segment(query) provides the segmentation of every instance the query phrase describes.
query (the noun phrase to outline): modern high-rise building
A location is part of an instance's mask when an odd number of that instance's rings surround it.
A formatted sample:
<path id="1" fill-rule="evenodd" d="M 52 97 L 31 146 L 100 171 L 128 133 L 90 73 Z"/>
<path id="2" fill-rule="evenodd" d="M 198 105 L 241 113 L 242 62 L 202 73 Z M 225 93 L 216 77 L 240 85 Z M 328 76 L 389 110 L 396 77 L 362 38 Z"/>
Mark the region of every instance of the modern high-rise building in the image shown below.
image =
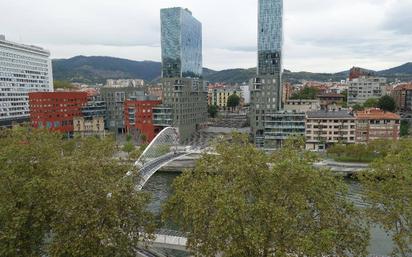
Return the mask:
<path id="1" fill-rule="evenodd" d="M 184 9 L 179 7 L 161 9 L 161 37 L 162 59 L 162 78 L 169 78 L 184 77 L 199 78 L 202 76 L 202 26 L 200 22 L 192 16 L 192 14 L 188 9 Z"/>
<path id="2" fill-rule="evenodd" d="M 280 76 L 282 69 L 282 56 L 283 34 L 283 0 L 259 0 L 258 17 L 258 67 L 257 72 L 259 76 L 264 76 L 269 75 L 276 76 Z"/>
<path id="3" fill-rule="evenodd" d="M 181 141 L 188 141 L 199 126 L 207 121 L 207 92 L 205 84 L 202 78 L 202 26 L 200 22 L 194 18 L 189 10 L 181 8 L 168 8 L 161 10 L 161 36 L 162 58 L 163 105 L 155 109 L 156 117 L 171 117 L 171 119 L 162 119 L 162 123 L 168 120 L 171 122 L 166 125 L 179 128 Z"/>
<path id="4" fill-rule="evenodd" d="M 250 117 L 251 131 L 255 142 L 258 147 L 265 147 L 265 135 L 266 125 L 265 120 L 272 114 L 278 116 L 277 112 L 282 110 L 282 56 L 283 34 L 283 0 L 259 0 L 258 17 L 258 54 L 257 77 L 252 80 L 250 87 L 251 94 Z"/>
<path id="5" fill-rule="evenodd" d="M 0 35 L 0 126 L 11 126 L 12 124 L 29 120 L 29 92 L 53 92 L 53 86 L 52 67 L 50 58 L 50 52 L 39 47 L 20 44 L 12 42 L 6 40 L 4 35 Z"/>

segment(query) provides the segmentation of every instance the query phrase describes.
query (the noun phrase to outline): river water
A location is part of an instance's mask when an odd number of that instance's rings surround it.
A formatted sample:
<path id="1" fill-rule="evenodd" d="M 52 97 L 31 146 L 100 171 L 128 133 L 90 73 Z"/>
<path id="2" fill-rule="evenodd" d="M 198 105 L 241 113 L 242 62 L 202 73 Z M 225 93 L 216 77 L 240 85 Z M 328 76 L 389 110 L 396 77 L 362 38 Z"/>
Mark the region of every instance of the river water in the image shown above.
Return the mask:
<path id="1" fill-rule="evenodd" d="M 155 213 L 160 213 L 162 204 L 169 196 L 172 192 L 172 183 L 175 178 L 179 176 L 179 173 L 166 173 L 158 172 L 150 179 L 144 188 L 144 190 L 149 192 L 152 194 L 153 200 L 150 205 L 150 209 Z M 371 239 L 369 248 L 369 252 L 371 257 L 384 256 L 389 256 L 392 250 L 393 244 L 389 236 L 387 236 L 385 232 L 377 226 L 371 228 Z M 349 197 L 357 206 L 362 207 L 365 205 L 362 199 L 362 191 L 360 187 L 359 183 L 353 180 L 347 180 L 346 182 L 349 186 L 350 191 Z M 174 255 L 178 256 L 179 254 Z"/>

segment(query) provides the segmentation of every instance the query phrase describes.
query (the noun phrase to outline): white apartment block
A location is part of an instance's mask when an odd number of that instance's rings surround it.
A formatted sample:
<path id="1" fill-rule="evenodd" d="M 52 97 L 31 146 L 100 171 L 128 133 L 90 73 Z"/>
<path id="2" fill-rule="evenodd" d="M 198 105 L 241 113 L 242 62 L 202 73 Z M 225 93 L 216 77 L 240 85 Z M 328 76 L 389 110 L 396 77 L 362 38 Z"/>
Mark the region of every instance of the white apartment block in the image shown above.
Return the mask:
<path id="1" fill-rule="evenodd" d="M 351 105 L 359 104 L 361 105 L 371 98 L 380 98 L 386 94 L 386 88 L 387 82 L 386 78 L 376 77 L 360 77 L 348 82 L 348 104 Z"/>
<path id="2" fill-rule="evenodd" d="M 3 35 L 0 35 L 0 126 L 9 126 L 14 122 L 28 121 L 29 115 L 28 92 L 53 92 L 53 87 L 52 66 L 50 56 L 50 52 L 42 48 L 34 46 L 30 46 L 7 41 Z"/>

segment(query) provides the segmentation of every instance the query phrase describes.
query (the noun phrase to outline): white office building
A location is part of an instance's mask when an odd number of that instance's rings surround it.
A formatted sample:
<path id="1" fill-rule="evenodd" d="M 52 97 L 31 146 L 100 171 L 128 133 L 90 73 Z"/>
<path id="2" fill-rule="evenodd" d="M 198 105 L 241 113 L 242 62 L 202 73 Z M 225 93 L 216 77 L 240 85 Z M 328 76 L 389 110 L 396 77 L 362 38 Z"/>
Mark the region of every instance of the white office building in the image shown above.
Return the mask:
<path id="1" fill-rule="evenodd" d="M 12 42 L 6 40 L 4 35 L 0 35 L 0 126 L 9 126 L 16 122 L 20 122 L 28 120 L 29 116 L 28 92 L 49 92 L 53 91 L 53 87 L 52 66 L 50 56 L 50 52 L 40 47 L 25 45 Z"/>

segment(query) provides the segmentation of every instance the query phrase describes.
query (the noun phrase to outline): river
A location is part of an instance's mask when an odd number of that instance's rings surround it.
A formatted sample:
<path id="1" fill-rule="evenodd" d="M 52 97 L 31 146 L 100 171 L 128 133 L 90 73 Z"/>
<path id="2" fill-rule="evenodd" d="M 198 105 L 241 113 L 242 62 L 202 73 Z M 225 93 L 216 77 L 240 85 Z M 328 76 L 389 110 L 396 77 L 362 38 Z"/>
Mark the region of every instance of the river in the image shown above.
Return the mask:
<path id="1" fill-rule="evenodd" d="M 168 198 L 172 191 L 171 186 L 173 181 L 180 173 L 165 173 L 159 172 L 152 177 L 148 182 L 144 188 L 145 191 L 152 193 L 153 200 L 149 207 L 155 213 L 160 213 L 161 208 L 161 204 Z M 390 238 L 386 234 L 383 230 L 376 226 L 371 228 L 371 239 L 369 248 L 369 252 L 371 257 L 380 256 L 389 256 L 392 250 L 393 244 Z M 346 180 L 346 182 L 349 186 L 350 191 L 349 197 L 356 205 L 360 207 L 364 206 L 364 202 L 362 200 L 362 192 L 359 183 L 353 180 Z M 175 255 L 178 256 L 179 254 Z"/>

